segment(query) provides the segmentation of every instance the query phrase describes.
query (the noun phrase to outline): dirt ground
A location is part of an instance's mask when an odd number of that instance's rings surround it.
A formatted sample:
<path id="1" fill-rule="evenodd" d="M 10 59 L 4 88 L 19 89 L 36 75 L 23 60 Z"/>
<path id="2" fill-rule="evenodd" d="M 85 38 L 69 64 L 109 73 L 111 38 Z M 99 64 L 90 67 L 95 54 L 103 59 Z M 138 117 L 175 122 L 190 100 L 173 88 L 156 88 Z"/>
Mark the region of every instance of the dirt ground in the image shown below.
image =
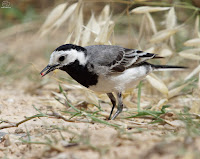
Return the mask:
<path id="1" fill-rule="evenodd" d="M 0 130 L 0 134 L 1 138 L 0 143 L 0 158 L 28 158 L 32 159 L 47 158 L 58 159 L 73 158 L 81 158 L 85 159 L 92 158 L 94 159 L 99 158 L 125 158 L 142 158 L 146 159 L 153 158 L 188 158 L 186 159 L 193 158 L 200 152 L 200 138 L 196 137 L 180 135 L 185 133 L 185 127 L 183 123 L 173 127 L 168 124 L 147 124 L 152 120 L 148 119 L 133 119 L 129 120 L 121 119 L 117 119 L 114 123 L 122 125 L 123 129 L 118 129 L 99 123 L 85 123 L 87 120 L 68 122 L 58 119 L 47 117 L 42 118 L 36 118 L 26 122 L 16 127 Z M 1 103 L 0 107 L 2 120 L 15 123 L 20 121 L 27 117 L 33 116 L 38 113 L 33 106 L 34 105 L 43 112 L 47 112 L 53 109 L 46 101 L 54 101 L 53 97 L 41 96 L 34 96 L 24 93 L 24 91 L 20 89 L 13 89 L 12 87 L 0 90 Z M 64 107 L 58 104 L 54 106 L 53 111 L 64 110 Z M 36 144 L 27 144 L 20 139 L 41 142 Z M 13 124 L 7 122 L 0 126 Z M 79 140 L 73 144 L 72 140 Z M 181 133 L 177 137 L 175 133 Z M 57 126 L 61 129 L 56 129 Z"/>

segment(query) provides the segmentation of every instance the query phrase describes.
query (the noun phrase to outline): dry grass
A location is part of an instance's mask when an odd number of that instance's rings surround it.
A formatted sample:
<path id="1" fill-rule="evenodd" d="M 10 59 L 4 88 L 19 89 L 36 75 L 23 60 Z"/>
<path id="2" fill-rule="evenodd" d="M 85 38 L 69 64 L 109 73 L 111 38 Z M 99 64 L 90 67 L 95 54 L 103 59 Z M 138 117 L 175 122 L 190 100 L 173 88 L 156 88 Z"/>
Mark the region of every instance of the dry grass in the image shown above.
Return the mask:
<path id="1" fill-rule="evenodd" d="M 165 158 L 198 158 L 199 154 L 200 116 L 200 106 L 199 94 L 200 84 L 199 45 L 200 41 L 198 8 L 180 3 L 172 4 L 143 1 L 130 2 L 126 1 L 118 1 L 114 4 L 127 3 L 127 7 L 120 14 L 112 14 L 112 5 L 107 4 L 99 13 L 93 12 L 86 18 L 84 13 L 89 2 L 80 1 L 72 4 L 64 3 L 56 6 L 49 14 L 43 24 L 35 25 L 40 22 L 29 22 L 29 25 L 23 24 L 9 28 L 0 32 L 2 36 L 0 57 L 0 103 L 0 138 L 0 158 L 42 158 L 132 158 Z M 144 50 L 158 54 L 167 58 L 151 62 L 162 64 L 184 65 L 190 68 L 186 71 L 178 72 L 163 72 L 150 75 L 133 90 L 127 90 L 123 95 L 126 108 L 115 121 L 107 121 L 110 110 L 110 102 L 106 95 L 96 94 L 74 82 L 70 77 L 56 71 L 50 76 L 40 79 L 39 72 L 47 62 L 51 51 L 63 43 L 71 43 L 83 46 L 95 44 L 116 44 Z M 148 5 L 134 8 L 134 4 L 144 4 Z M 187 11 L 186 18 L 179 15 Z M 14 31 L 18 27 L 19 33 Z"/>

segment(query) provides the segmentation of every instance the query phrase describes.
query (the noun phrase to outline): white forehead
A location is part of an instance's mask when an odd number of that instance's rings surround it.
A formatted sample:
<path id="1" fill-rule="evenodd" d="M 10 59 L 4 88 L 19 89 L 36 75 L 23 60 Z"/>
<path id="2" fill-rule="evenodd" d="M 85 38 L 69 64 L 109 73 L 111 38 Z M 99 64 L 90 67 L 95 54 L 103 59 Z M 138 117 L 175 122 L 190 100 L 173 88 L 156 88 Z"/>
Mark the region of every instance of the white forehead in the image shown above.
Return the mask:
<path id="1" fill-rule="evenodd" d="M 68 61 L 66 62 L 74 62 L 75 60 L 79 60 L 79 62 L 81 65 L 85 65 L 87 60 L 85 56 L 84 52 L 75 50 L 76 49 L 70 49 L 72 50 L 67 50 L 55 51 L 51 54 L 50 58 L 49 65 L 56 64 L 58 63 L 58 58 L 61 56 L 66 56 L 67 54 L 67 57 Z"/>

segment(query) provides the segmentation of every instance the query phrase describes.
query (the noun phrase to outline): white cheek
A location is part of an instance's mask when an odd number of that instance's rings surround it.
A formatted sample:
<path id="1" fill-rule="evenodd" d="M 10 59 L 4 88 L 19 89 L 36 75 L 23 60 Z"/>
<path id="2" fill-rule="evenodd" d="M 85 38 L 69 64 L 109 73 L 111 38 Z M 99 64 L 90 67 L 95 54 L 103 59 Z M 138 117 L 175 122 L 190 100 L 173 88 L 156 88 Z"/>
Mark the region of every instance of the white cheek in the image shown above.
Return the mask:
<path id="1" fill-rule="evenodd" d="M 75 61 L 76 59 L 76 57 L 69 54 L 66 59 L 63 63 L 65 64 L 69 64 Z"/>
<path id="2" fill-rule="evenodd" d="M 87 61 L 87 60 L 83 52 L 78 52 L 75 50 L 70 50 L 67 57 L 67 63 L 70 63 L 76 61 L 74 60 L 78 60 L 80 64 L 81 65 L 85 65 Z"/>
<path id="3" fill-rule="evenodd" d="M 77 56 L 77 57 L 81 65 L 85 65 L 87 62 L 87 58 L 86 58 L 84 53 L 78 53 L 81 55 Z"/>

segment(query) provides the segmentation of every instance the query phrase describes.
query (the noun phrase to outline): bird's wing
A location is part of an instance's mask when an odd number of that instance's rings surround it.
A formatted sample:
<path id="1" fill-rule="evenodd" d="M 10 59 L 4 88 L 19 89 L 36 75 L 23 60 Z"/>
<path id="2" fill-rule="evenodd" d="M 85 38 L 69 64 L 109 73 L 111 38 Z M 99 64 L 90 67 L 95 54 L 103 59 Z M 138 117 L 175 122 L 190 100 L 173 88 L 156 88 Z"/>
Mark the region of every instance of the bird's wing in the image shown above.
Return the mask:
<path id="1" fill-rule="evenodd" d="M 123 72 L 125 69 L 136 66 L 136 65 L 140 65 L 140 64 L 145 62 L 145 61 L 153 58 L 158 58 L 158 56 L 156 57 L 156 54 L 144 52 L 139 50 L 133 49 L 128 49 L 124 48 L 124 49 L 118 52 L 118 55 L 116 59 L 111 63 L 107 66 L 110 66 L 111 70 L 111 71 L 116 72 Z"/>
<path id="2" fill-rule="evenodd" d="M 129 49 L 118 46 L 101 45 L 97 45 L 95 46 L 86 47 L 91 56 L 90 60 L 94 63 L 93 64 L 109 68 L 109 71 L 112 72 L 122 72 L 126 69 L 132 67 L 133 67 L 142 63 L 149 59 L 155 58 L 159 58 L 160 57 L 156 56 L 158 54 L 148 53 L 134 49 Z"/>

